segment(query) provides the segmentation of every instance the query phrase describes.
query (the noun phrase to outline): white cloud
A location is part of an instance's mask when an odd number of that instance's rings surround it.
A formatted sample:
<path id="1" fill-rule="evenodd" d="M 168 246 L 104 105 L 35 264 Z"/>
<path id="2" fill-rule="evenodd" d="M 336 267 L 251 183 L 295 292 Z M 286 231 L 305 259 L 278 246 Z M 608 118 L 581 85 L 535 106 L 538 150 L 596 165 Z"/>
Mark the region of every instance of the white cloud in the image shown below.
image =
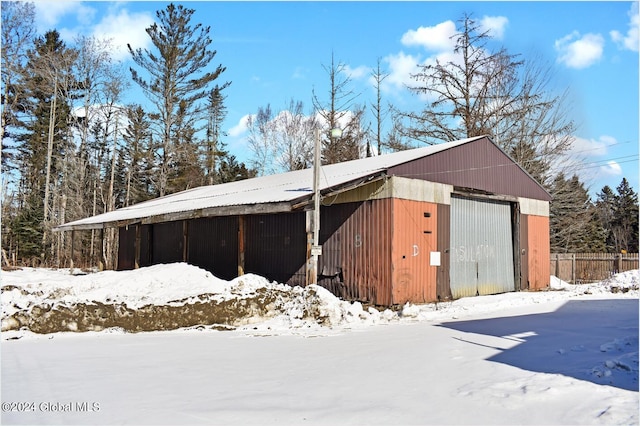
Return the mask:
<path id="1" fill-rule="evenodd" d="M 78 10 L 88 8 L 75 0 L 60 0 L 58 1 L 35 1 L 34 3 L 36 14 L 36 25 L 40 34 L 56 27 L 63 16 Z"/>
<path id="2" fill-rule="evenodd" d="M 499 40 L 503 39 L 504 33 L 506 28 L 508 24 L 508 18 L 501 16 L 484 16 L 480 21 L 480 26 L 483 31 L 488 31 L 488 34 L 492 37 Z"/>
<path id="3" fill-rule="evenodd" d="M 602 174 L 610 176 L 619 176 L 623 174 L 622 169 L 620 165 L 615 161 L 612 160 L 607 162 L 607 165 L 599 167 Z"/>
<path id="4" fill-rule="evenodd" d="M 452 38 L 456 33 L 456 27 L 454 22 L 449 20 L 431 27 L 420 27 L 416 30 L 409 30 L 402 36 L 401 41 L 404 46 L 421 46 L 427 50 L 434 51 L 447 51 L 453 49 L 455 42 Z"/>
<path id="5" fill-rule="evenodd" d="M 640 18 L 638 2 L 633 2 L 631 8 L 628 13 L 629 17 L 630 17 L 629 28 L 625 36 L 620 32 L 616 30 L 611 31 L 610 34 L 611 38 L 620 48 L 637 52 L 639 51 L 640 35 L 639 26 L 640 28 Z"/>
<path id="6" fill-rule="evenodd" d="M 295 79 L 299 79 L 306 80 L 309 70 L 306 68 L 300 67 L 296 67 L 293 73 L 292 78 Z"/>
<path id="7" fill-rule="evenodd" d="M 148 12 L 140 13 L 131 13 L 125 9 L 109 12 L 93 29 L 93 36 L 100 39 L 110 39 L 113 45 L 113 57 L 117 60 L 123 60 L 129 57 L 129 53 L 126 44 L 130 44 L 132 48 L 147 48 L 150 44 L 150 39 L 145 29 L 153 23 L 153 17 Z"/>
<path id="8" fill-rule="evenodd" d="M 248 123 L 249 119 L 253 116 L 251 114 L 247 114 L 240 118 L 240 119 L 237 124 L 228 130 L 228 135 L 232 137 L 238 137 L 242 135 L 247 131 L 248 127 Z"/>
<path id="9" fill-rule="evenodd" d="M 385 57 L 384 61 L 388 63 L 389 76 L 383 81 L 381 89 L 386 92 L 390 92 L 399 89 L 404 89 L 408 85 L 415 83 L 411 76 L 419 71 L 418 65 L 420 61 L 420 58 L 400 51 L 398 54 L 392 54 Z"/>
<path id="10" fill-rule="evenodd" d="M 601 156 L 606 155 L 608 151 L 608 147 L 617 144 L 617 140 L 610 136 L 604 135 L 596 139 L 584 139 L 586 138 L 575 137 L 571 146 L 571 151 L 579 156 L 588 157 Z"/>
<path id="11" fill-rule="evenodd" d="M 564 64 L 570 68 L 580 69 L 589 67 L 598 61 L 602 57 L 604 44 L 604 38 L 599 34 L 587 34 L 581 37 L 577 31 L 576 31 L 560 39 L 555 41 L 555 47 L 558 53 L 558 62 Z"/>
<path id="12" fill-rule="evenodd" d="M 353 79 L 360 79 L 367 76 L 371 74 L 371 68 L 364 66 L 359 66 L 355 68 L 350 67 L 349 65 L 345 65 L 342 71 L 346 74 L 348 78 Z"/>

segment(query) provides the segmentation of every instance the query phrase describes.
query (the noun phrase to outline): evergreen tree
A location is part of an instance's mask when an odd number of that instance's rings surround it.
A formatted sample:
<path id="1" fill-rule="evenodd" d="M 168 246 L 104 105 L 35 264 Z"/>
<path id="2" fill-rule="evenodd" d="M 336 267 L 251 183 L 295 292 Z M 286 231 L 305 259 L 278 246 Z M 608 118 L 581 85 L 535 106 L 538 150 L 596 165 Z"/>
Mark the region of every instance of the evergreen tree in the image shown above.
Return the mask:
<path id="1" fill-rule="evenodd" d="M 597 195 L 595 204 L 597 212 L 597 216 L 600 226 L 603 230 L 605 235 L 605 244 L 606 252 L 616 252 L 616 245 L 613 237 L 612 226 L 614 219 L 616 200 L 616 196 L 612 189 L 608 186 L 605 186 Z"/>
<path id="2" fill-rule="evenodd" d="M 244 163 L 238 163 L 234 155 L 226 155 L 221 160 L 219 168 L 219 175 L 220 183 L 224 183 L 242 180 L 255 177 L 257 171 L 250 169 L 248 169 Z"/>
<path id="3" fill-rule="evenodd" d="M 615 245 L 614 250 L 618 253 L 623 250 L 629 252 L 638 252 L 638 196 L 630 186 L 625 177 L 616 189 L 617 193 L 615 200 L 614 211 L 612 223 L 612 232 Z"/>
<path id="4" fill-rule="evenodd" d="M 605 232 L 606 250 L 613 253 L 619 253 L 623 250 L 627 252 L 638 252 L 638 197 L 629 184 L 625 177 L 623 179 L 616 189 L 617 193 L 612 190 L 609 186 L 605 186 L 597 195 L 596 205 L 599 223 Z"/>
<path id="5" fill-rule="evenodd" d="M 73 95 L 75 85 L 71 70 L 71 66 L 77 55 L 76 51 L 67 47 L 60 37 L 59 33 L 54 30 L 35 40 L 34 48 L 28 52 L 26 91 L 26 96 L 23 107 L 30 118 L 24 122 L 24 132 L 19 135 L 18 162 L 21 171 L 22 208 L 32 212 L 22 215 L 19 226 L 26 226 L 30 231 L 30 236 L 35 232 L 41 232 L 41 257 L 45 257 L 45 247 L 53 243 L 48 232 L 52 224 L 50 219 L 60 215 L 51 196 L 60 187 L 63 174 L 64 157 L 71 148 L 69 141 L 70 101 Z M 14 229 L 18 245 L 25 245 L 20 240 L 22 234 Z M 42 208 L 42 217 L 33 213 L 35 208 Z M 30 220 L 40 220 L 40 223 L 24 223 Z M 47 254 L 53 254 L 51 249 Z M 33 246 L 32 240 L 28 245 Z"/>
<path id="6" fill-rule="evenodd" d="M 596 211 L 592 203 L 587 190 L 576 175 L 567 180 L 561 172 L 553 181 L 551 191 L 553 198 L 550 204 L 550 223 L 551 251 L 557 253 L 583 252 L 602 251 L 604 247 L 604 234 L 598 222 Z"/>
<path id="7" fill-rule="evenodd" d="M 123 134 L 123 138 L 125 142 L 124 157 L 126 175 L 124 205 L 126 206 L 147 200 L 154 196 L 153 185 L 151 179 L 151 172 L 154 162 L 150 127 L 151 125 L 146 113 L 140 105 L 131 105 L 126 109 L 128 125 Z"/>
<path id="8" fill-rule="evenodd" d="M 206 140 L 205 161 L 205 175 L 207 184 L 211 185 L 221 182 L 217 173 L 219 159 L 227 153 L 221 149 L 223 145 L 222 137 L 226 135 L 222 128 L 222 124 L 227 114 L 227 109 L 224 103 L 226 96 L 222 95 L 222 91 L 226 85 L 222 87 L 216 85 L 213 90 L 209 93 L 208 98 Z"/>
<path id="9" fill-rule="evenodd" d="M 157 12 L 158 22 L 151 25 L 146 30 L 157 53 L 144 49 L 134 49 L 128 46 L 134 62 L 146 72 L 148 77 L 143 76 L 136 70 L 131 68 L 132 77 L 155 107 L 158 117 L 158 136 L 160 143 L 161 162 L 158 171 L 158 189 L 161 196 L 172 190 L 184 189 L 177 186 L 169 187 L 171 166 L 176 163 L 176 148 L 181 141 L 185 141 L 185 133 L 200 129 L 194 124 L 204 116 L 203 112 L 206 107 L 201 101 L 211 92 L 206 88 L 226 70 L 221 65 L 211 72 L 205 72 L 217 52 L 208 49 L 212 41 L 209 36 L 210 28 L 198 24 L 191 26 L 190 22 L 195 10 L 171 3 L 165 9 Z M 177 170 L 178 175 L 184 170 Z M 178 159 L 177 164 L 184 163 Z"/>
<path id="10" fill-rule="evenodd" d="M 2 67 L 0 67 L 2 82 L 0 125 L 0 152 L 3 174 L 7 171 L 7 167 L 14 167 L 13 158 L 13 145 L 6 145 L 10 141 L 15 141 L 18 131 L 23 125 L 23 115 L 25 111 L 23 105 L 25 101 L 25 82 L 27 75 L 25 68 L 28 53 L 33 43 L 35 31 L 35 8 L 32 2 L 5 1 L 0 9 L 2 17 L 0 50 Z"/>

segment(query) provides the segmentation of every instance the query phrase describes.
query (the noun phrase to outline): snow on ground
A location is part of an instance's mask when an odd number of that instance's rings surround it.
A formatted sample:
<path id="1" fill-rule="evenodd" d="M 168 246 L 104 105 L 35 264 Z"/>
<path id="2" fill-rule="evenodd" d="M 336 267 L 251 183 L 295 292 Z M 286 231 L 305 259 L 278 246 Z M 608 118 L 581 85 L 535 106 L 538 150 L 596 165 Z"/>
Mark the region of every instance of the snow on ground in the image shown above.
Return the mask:
<path id="1" fill-rule="evenodd" d="M 27 269 L 2 273 L 2 424 L 581 424 L 638 424 L 638 290 L 640 271 L 630 271 L 590 285 L 570 285 L 552 277 L 550 291 L 509 293 L 424 305 L 406 305 L 397 310 L 380 310 L 340 300 L 321 287 L 294 288 L 250 274 L 225 282 L 198 268 L 183 263 L 118 272 L 110 271 L 86 274 L 67 270 Z"/>

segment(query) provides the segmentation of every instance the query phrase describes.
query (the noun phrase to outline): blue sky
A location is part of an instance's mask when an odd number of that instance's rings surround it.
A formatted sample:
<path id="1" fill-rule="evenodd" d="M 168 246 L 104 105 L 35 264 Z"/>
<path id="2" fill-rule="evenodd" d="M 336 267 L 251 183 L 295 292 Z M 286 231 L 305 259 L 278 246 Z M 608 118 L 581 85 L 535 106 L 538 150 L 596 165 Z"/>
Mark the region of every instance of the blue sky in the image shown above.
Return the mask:
<path id="1" fill-rule="evenodd" d="M 332 56 L 347 66 L 359 104 L 370 104 L 375 98 L 369 75 L 379 59 L 383 70 L 388 73 L 383 92 L 384 101 L 406 110 L 420 110 L 423 101 L 404 87 L 417 64 L 452 53 L 449 38 L 456 22 L 467 12 L 493 33 L 491 48 L 505 47 L 510 54 L 520 54 L 524 60 L 535 58 L 553 69 L 552 89 L 559 93 L 568 89 L 570 104 L 569 114 L 578 126 L 573 150 L 584 159 L 575 170 L 595 195 L 605 184 L 615 188 L 625 176 L 638 193 L 639 74 L 638 39 L 638 2 L 418 2 L 338 2 L 219 2 L 197 1 L 180 3 L 196 10 L 192 22 L 211 26 L 212 47 L 217 53 L 211 67 L 221 64 L 227 68 L 220 81 L 233 82 L 226 91 L 228 114 L 225 125 L 228 149 L 242 161 L 248 161 L 251 156 L 246 144 L 246 118 L 268 104 L 277 111 L 284 109 L 291 99 L 303 102 L 307 111 L 311 114 L 313 89 L 324 100 L 330 80 L 324 67 L 330 64 Z M 115 57 L 130 63 L 123 47 L 129 42 L 135 47 L 150 47 L 145 29 L 168 3 L 155 1 L 111 2 L 36 1 L 39 32 L 55 27 L 70 43 L 78 33 L 113 39 Z"/>

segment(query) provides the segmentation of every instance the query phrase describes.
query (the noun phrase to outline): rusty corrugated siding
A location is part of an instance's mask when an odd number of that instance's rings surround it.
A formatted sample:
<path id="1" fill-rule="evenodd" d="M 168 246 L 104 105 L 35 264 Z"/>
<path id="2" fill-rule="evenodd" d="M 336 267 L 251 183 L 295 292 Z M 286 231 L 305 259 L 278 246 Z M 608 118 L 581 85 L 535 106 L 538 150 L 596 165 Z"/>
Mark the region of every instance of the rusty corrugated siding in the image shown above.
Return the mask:
<path id="1" fill-rule="evenodd" d="M 189 221 L 188 236 L 188 262 L 209 271 L 217 277 L 227 280 L 231 280 L 237 276 L 238 243 L 238 216 L 233 216 L 202 218 Z"/>
<path id="2" fill-rule="evenodd" d="M 550 276 L 550 250 L 549 227 L 549 217 L 529 215 L 526 218 L 528 225 L 528 238 L 527 255 L 529 282 L 529 288 L 532 290 L 538 290 L 549 286 Z"/>
<path id="3" fill-rule="evenodd" d="M 549 201 L 550 195 L 503 152 L 486 137 L 473 143 L 465 144 L 390 168 L 387 174 L 448 184 L 463 188 L 471 188 L 496 194 L 516 196 Z"/>
<path id="4" fill-rule="evenodd" d="M 151 264 L 156 264 L 180 262 L 184 261 L 183 254 L 184 256 L 183 221 L 174 221 L 170 222 L 159 223 L 151 225 L 151 230 L 152 234 L 151 241 Z"/>
<path id="5" fill-rule="evenodd" d="M 452 299 L 450 284 L 450 205 L 446 204 L 438 204 L 437 209 L 437 249 L 441 254 L 441 264 L 437 269 L 437 286 L 436 297 L 438 301 Z"/>
<path id="6" fill-rule="evenodd" d="M 320 277 L 319 284 L 327 288 L 335 294 L 348 300 L 357 300 L 387 306 L 391 304 L 391 250 L 392 202 L 390 198 L 352 203 L 338 204 L 322 208 L 320 233 L 323 253 L 319 260 L 319 271 L 325 275 Z M 336 277 L 330 278 L 326 275 L 340 273 Z"/>
<path id="7" fill-rule="evenodd" d="M 275 281 L 292 285 L 305 285 L 306 239 L 305 212 L 300 212 L 292 213 L 253 215 L 246 217 L 245 228 L 246 241 L 245 250 L 245 272 L 258 274 Z"/>
<path id="8" fill-rule="evenodd" d="M 393 305 L 399 305 L 407 302 L 416 303 L 423 303 L 437 300 L 436 281 L 437 267 L 430 265 L 431 252 L 437 251 L 437 232 L 438 210 L 436 204 L 424 202 L 399 199 L 393 199 L 393 232 L 392 251 L 393 273 Z"/>

